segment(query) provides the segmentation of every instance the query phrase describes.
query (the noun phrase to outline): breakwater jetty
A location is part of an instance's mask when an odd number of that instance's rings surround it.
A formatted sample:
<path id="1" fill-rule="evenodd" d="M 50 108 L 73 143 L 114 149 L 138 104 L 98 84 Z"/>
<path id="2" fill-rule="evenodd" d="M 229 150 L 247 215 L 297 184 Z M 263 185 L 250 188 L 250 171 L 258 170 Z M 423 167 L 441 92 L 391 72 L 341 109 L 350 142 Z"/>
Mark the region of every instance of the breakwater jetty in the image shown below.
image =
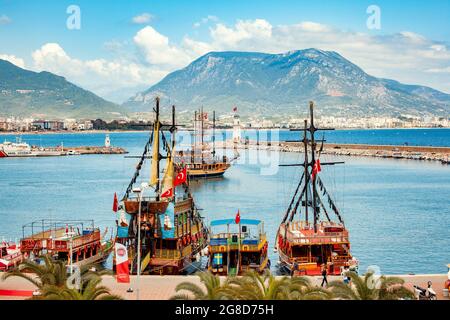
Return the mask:
<path id="1" fill-rule="evenodd" d="M 450 147 L 415 146 L 376 145 L 354 144 L 337 144 L 325 143 L 322 152 L 323 154 L 366 157 L 401 159 L 424 161 L 435 161 L 444 164 L 450 164 Z M 217 145 L 220 147 L 230 149 L 234 148 L 243 149 L 259 149 L 283 152 L 303 152 L 304 149 L 303 142 L 277 142 L 247 141 L 236 145 L 231 140 Z"/>

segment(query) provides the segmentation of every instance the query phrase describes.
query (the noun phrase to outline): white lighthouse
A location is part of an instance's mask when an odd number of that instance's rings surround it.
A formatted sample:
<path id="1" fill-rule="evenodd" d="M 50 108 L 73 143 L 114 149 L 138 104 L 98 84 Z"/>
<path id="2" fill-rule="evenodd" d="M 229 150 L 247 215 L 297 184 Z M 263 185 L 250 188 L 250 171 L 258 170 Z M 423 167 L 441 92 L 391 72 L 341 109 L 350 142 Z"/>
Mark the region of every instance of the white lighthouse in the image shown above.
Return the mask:
<path id="1" fill-rule="evenodd" d="M 234 117 L 233 132 L 233 142 L 236 143 L 240 143 L 241 139 L 241 129 L 240 118 L 238 114 L 237 113 L 237 108 L 235 108 L 233 109 L 234 113 Z"/>
<path id="2" fill-rule="evenodd" d="M 105 138 L 105 146 L 106 148 L 110 148 L 110 138 L 108 133 Z"/>

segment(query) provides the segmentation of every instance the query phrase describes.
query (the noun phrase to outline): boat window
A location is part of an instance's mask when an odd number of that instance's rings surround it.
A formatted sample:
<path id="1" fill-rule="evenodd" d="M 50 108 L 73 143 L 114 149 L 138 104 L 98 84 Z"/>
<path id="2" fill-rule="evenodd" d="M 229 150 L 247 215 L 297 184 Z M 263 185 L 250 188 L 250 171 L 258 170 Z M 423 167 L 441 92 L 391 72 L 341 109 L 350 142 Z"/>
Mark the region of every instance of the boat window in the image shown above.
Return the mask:
<path id="1" fill-rule="evenodd" d="M 241 257 L 242 265 L 249 265 L 253 264 L 258 265 L 261 263 L 261 256 L 259 252 L 242 252 Z"/>

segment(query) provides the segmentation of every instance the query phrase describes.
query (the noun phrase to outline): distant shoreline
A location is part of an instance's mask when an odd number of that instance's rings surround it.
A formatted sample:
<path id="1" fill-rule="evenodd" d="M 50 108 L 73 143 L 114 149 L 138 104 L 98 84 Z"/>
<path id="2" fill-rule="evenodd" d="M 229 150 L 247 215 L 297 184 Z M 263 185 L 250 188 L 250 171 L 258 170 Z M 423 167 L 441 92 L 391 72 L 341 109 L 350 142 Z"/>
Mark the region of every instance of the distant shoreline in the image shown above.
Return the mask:
<path id="1" fill-rule="evenodd" d="M 149 132 L 149 130 L 94 130 L 72 131 L 58 130 L 60 131 L 31 131 L 23 132 L 11 131 L 7 132 L 3 131 L 0 132 L 0 136 L 9 135 L 41 135 L 64 134 L 92 134 L 99 133 L 97 134 L 120 133 L 132 133 Z M 335 131 L 344 130 L 352 131 L 361 130 L 400 130 L 424 130 L 428 129 L 433 130 L 437 130 L 450 129 L 450 127 L 443 127 L 439 128 L 433 127 L 413 127 L 411 128 L 343 128 L 335 129 Z M 289 128 L 250 128 L 241 128 L 241 130 L 276 130 L 289 131 Z M 215 129 L 218 130 L 222 130 L 229 131 L 233 130 L 232 128 L 222 129 Z M 186 130 L 179 130 L 182 131 L 188 131 Z M 298 130 L 299 128 L 295 129 Z"/>

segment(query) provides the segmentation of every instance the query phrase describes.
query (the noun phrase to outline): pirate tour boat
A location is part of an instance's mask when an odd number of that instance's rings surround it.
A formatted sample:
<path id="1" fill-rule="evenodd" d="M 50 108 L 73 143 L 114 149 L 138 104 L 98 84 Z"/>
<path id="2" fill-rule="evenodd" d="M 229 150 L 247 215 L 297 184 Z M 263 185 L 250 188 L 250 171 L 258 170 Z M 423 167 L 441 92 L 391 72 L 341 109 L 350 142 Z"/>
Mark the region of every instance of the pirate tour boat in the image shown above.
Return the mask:
<path id="1" fill-rule="evenodd" d="M 277 232 L 275 248 L 279 253 L 280 265 L 281 269 L 295 275 L 320 275 L 325 268 L 329 275 L 340 275 L 342 271 L 347 270 L 358 271 L 358 261 L 350 254 L 350 246 L 349 233 L 345 226 L 343 219 L 331 195 L 326 188 L 318 173 L 321 171 L 321 166 L 335 165 L 342 162 L 333 162 L 321 163 L 319 159 L 323 146 L 323 140 L 319 151 L 316 150 L 317 143 L 315 139 L 315 132 L 319 130 L 334 130 L 332 129 L 320 129 L 314 126 L 313 102 L 310 102 L 310 124 L 306 119 L 303 131 L 304 157 L 304 162 L 300 164 L 280 165 L 284 166 L 302 166 L 303 173 Z M 331 214 L 336 215 L 337 221 L 332 220 Z"/>
<path id="2" fill-rule="evenodd" d="M 44 219 L 31 222 L 22 226 L 22 238 L 20 241 L 20 250 L 23 255 L 24 259 L 35 260 L 44 254 L 49 254 L 56 260 L 63 260 L 67 261 L 68 266 L 79 266 L 103 262 L 108 256 L 112 250 L 113 246 L 112 241 L 103 240 L 107 230 L 102 236 L 99 228 L 94 226 L 94 220 L 62 220 Z"/>
<path id="3" fill-rule="evenodd" d="M 116 243 L 121 244 L 127 252 L 128 258 L 128 272 L 132 274 L 183 274 L 196 272 L 200 266 L 202 250 L 206 248 L 208 232 L 198 211 L 188 185 L 187 170 L 183 165 L 175 163 L 174 158 L 176 123 L 175 125 L 175 106 L 172 107 L 172 125 L 163 125 L 160 121 L 160 99 L 156 98 L 155 118 L 152 132 L 141 156 L 134 175 L 125 193 L 121 205 L 115 204 L 113 210 L 118 211 L 119 215 Z M 141 184 L 139 188 L 133 187 L 136 183 L 145 160 L 151 158 L 150 182 Z M 163 177 L 160 180 L 160 162 L 164 159 L 166 163 Z M 163 129 L 169 129 L 171 133 L 171 145 L 167 140 Z M 114 270 L 118 266 L 114 257 Z M 148 195 L 143 194 L 148 191 Z"/>
<path id="4" fill-rule="evenodd" d="M 4 241 L 0 243 L 0 271 L 9 271 L 9 270 L 14 268 L 20 264 L 22 262 L 23 258 L 21 251 L 20 253 L 20 248 L 13 242 L 6 242 Z"/>
<path id="5" fill-rule="evenodd" d="M 208 122 L 208 114 L 201 109 L 199 112 L 195 111 L 194 118 L 194 127 L 193 144 L 190 150 L 180 151 L 177 153 L 176 162 L 185 164 L 187 168 L 187 173 L 190 179 L 217 177 L 223 176 L 225 172 L 231 165 L 229 160 L 225 155 L 221 157 L 216 156 L 215 143 L 215 112 L 213 112 L 212 131 L 212 151 L 210 144 L 205 142 L 205 134 L 206 126 L 205 122 Z"/>
<path id="6" fill-rule="evenodd" d="M 214 274 L 221 275 L 228 275 L 232 276 L 239 275 L 251 270 L 261 273 L 270 268 L 270 261 L 268 257 L 268 243 L 264 229 L 264 224 L 261 220 L 251 219 L 241 219 L 239 211 L 235 219 L 224 219 L 212 221 L 210 225 L 210 237 L 208 251 L 209 255 L 208 270 Z"/>

